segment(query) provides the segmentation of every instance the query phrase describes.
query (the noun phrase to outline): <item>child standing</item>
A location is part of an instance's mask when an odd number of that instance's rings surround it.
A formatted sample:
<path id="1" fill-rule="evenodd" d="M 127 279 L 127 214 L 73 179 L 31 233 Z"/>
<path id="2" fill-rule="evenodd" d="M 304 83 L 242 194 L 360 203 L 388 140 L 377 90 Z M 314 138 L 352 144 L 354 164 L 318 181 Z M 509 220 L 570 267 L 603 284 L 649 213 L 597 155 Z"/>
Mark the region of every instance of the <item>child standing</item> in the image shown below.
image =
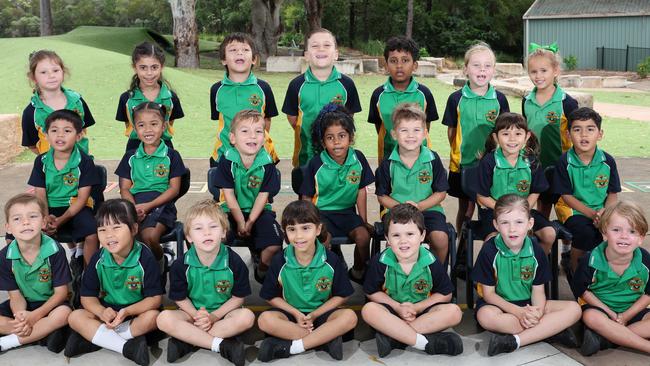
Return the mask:
<path id="1" fill-rule="evenodd" d="M 161 261 L 163 254 L 160 239 L 167 229 L 173 228 L 177 214 L 174 202 L 179 193 L 182 175 L 187 172 L 179 153 L 164 143 L 162 137 L 167 125 L 165 118 L 166 110 L 164 105 L 151 102 L 145 102 L 133 108 L 133 116 L 135 123 L 135 130 L 140 142 L 137 149 L 127 151 L 120 162 L 115 172 L 120 178 L 119 184 L 121 197 L 135 204 L 139 225 L 140 235 L 143 241 L 152 251 L 157 260 Z"/>
<path id="2" fill-rule="evenodd" d="M 524 97 L 522 107 L 523 115 L 527 119 L 529 127 L 540 140 L 540 153 L 539 160 L 543 169 L 556 164 L 562 153 L 566 152 L 572 145 L 567 133 L 568 129 L 567 116 L 579 107 L 577 101 L 569 95 L 556 83 L 561 71 L 557 45 L 541 46 L 532 43 L 529 47 L 528 64 L 528 74 L 534 85 L 532 92 Z M 550 190 L 542 193 L 538 202 L 539 211 L 548 219 L 552 205 L 557 202 L 556 211 L 558 217 L 562 222 L 571 215 L 570 210 L 563 201 L 558 201 L 558 197 Z"/>
<path id="3" fill-rule="evenodd" d="M 367 186 L 374 182 L 374 175 L 363 153 L 350 147 L 354 141 L 355 126 L 352 117 L 344 111 L 343 107 L 333 103 L 325 106 L 312 126 L 312 143 L 316 154 L 306 167 L 303 181 L 300 192 L 304 199 L 310 200 L 318 207 L 328 233 L 335 237 L 348 237 L 355 243 L 354 264 L 349 273 L 350 279 L 362 284 L 367 261 L 369 257 L 370 233 L 368 229 L 367 210 Z"/>
<path id="4" fill-rule="evenodd" d="M 425 236 L 424 217 L 418 209 L 408 204 L 399 204 L 391 209 L 385 218 L 386 238 L 389 244 L 386 250 L 372 259 L 364 285 L 364 291 L 370 301 L 362 309 L 363 319 L 377 331 L 375 337 L 380 358 L 387 356 L 393 348 L 403 348 L 406 344 L 430 354 L 441 354 L 456 355 L 463 352 L 462 339 L 455 333 L 441 331 L 459 324 L 462 317 L 462 312 L 459 307 L 451 302 L 453 287 L 444 267 L 434 256 L 420 245 Z"/>
<path id="5" fill-rule="evenodd" d="M 499 234 L 485 243 L 479 253 L 471 276 L 476 283 L 478 293 L 480 297 L 476 304 L 476 319 L 484 329 L 497 333 L 490 338 L 488 356 L 514 351 L 523 346 L 547 339 L 551 341 L 556 341 L 570 347 L 577 347 L 576 337 L 569 327 L 579 320 L 581 313 L 579 305 L 574 301 L 546 300 L 544 284 L 551 279 L 547 258 L 543 250 L 526 235 L 532 227 L 533 223 L 528 202 L 525 198 L 516 194 L 505 194 L 496 201 L 494 212 L 494 224 Z"/>
<path id="6" fill-rule="evenodd" d="M 45 225 L 44 230 L 51 235 L 66 229 L 70 231 L 75 242 L 83 242 L 83 253 L 84 263 L 88 264 L 92 256 L 97 250 L 99 246 L 93 214 L 94 202 L 90 195 L 92 186 L 100 183 L 93 160 L 76 144 L 82 137 L 83 123 L 79 115 L 69 110 L 63 109 L 52 112 L 44 121 L 47 141 L 50 147 L 48 152 L 41 154 L 35 159 L 34 164 L 28 184 L 35 187 L 35 194 L 47 204 L 49 213 L 45 218 Z"/>
<path id="7" fill-rule="evenodd" d="M 260 297 L 267 300 L 272 308 L 259 316 L 258 323 L 259 328 L 270 336 L 263 340 L 258 356 L 259 361 L 267 362 L 273 359 L 284 358 L 315 348 L 326 350 L 331 357 L 337 360 L 342 360 L 342 335 L 353 329 L 357 323 L 357 317 L 351 309 L 338 309 L 354 291 L 347 277 L 344 264 L 338 256 L 324 247 L 316 238 L 322 230 L 318 209 L 309 202 L 302 200 L 290 203 L 283 211 L 282 226 L 290 245 L 275 256 L 268 274 L 260 292 Z"/>
<path id="8" fill-rule="evenodd" d="M 112 199 L 104 202 L 97 214 L 98 235 L 102 248 L 93 257 L 82 278 L 81 297 L 82 309 L 75 310 L 69 317 L 70 326 L 73 330 L 66 344 L 64 354 L 68 358 L 104 348 L 120 353 L 137 364 L 144 366 L 149 364 L 149 352 L 144 335 L 156 329 L 156 318 L 159 313 L 163 291 L 161 284 L 159 267 L 151 251 L 143 244 L 135 240 L 138 229 L 136 208 L 131 202 L 124 199 Z"/>
<path id="9" fill-rule="evenodd" d="M 584 340 L 580 351 L 583 355 L 588 356 L 608 347 L 610 342 L 650 354 L 650 308 L 650 290 L 649 282 L 650 254 L 641 247 L 648 228 L 648 224 L 643 211 L 636 203 L 621 201 L 606 208 L 600 217 L 600 228 L 605 240 L 588 254 L 581 258 L 578 268 L 574 276 L 573 291 L 583 308 L 583 321 L 585 325 Z"/>
<path id="10" fill-rule="evenodd" d="M 228 214 L 232 229 L 227 241 L 232 242 L 236 236 L 247 238 L 251 238 L 254 246 L 251 251 L 260 254 L 260 263 L 254 270 L 254 278 L 261 283 L 271 262 L 273 255 L 281 249 L 283 241 L 280 226 L 277 222 L 275 213 L 271 207 L 273 197 L 280 191 L 280 180 L 279 173 L 269 153 L 264 149 L 265 127 L 265 121 L 263 116 L 260 112 L 253 110 L 242 110 L 236 114 L 232 121 L 229 135 L 231 146 L 219 159 L 215 183 L 222 190 L 225 201 L 221 203 L 222 207 Z"/>
<path id="11" fill-rule="evenodd" d="M 64 348 L 66 339 L 67 318 L 71 310 L 65 302 L 68 294 L 68 287 L 71 277 L 65 252 L 61 245 L 41 232 L 47 212 L 44 202 L 35 196 L 24 193 L 10 198 L 5 205 L 6 231 L 12 233 L 15 239 L 0 251 L 0 290 L 7 291 L 10 298 L 0 305 L 0 352 L 46 338 L 47 348 L 56 354 Z"/>
<path id="12" fill-rule="evenodd" d="M 294 145 L 293 164 L 294 168 L 305 165 L 314 155 L 311 143 L 311 126 L 325 104 L 332 103 L 337 103 L 345 106 L 349 112 L 353 114 L 362 111 L 356 87 L 352 79 L 337 70 L 333 63 L 338 59 L 337 43 L 334 35 L 328 30 L 322 28 L 312 31 L 306 39 L 305 50 L 305 57 L 309 65 L 308 70 L 291 81 L 287 90 L 282 109 L 295 132 L 294 137 Z"/>
<path id="13" fill-rule="evenodd" d="M 479 43 L 470 47 L 466 52 L 464 58 L 464 72 L 468 80 L 464 87 L 451 94 L 448 98 L 442 123 L 448 127 L 448 138 L 451 148 L 451 153 L 449 169 L 449 194 L 458 198 L 459 206 L 456 218 L 456 229 L 460 228 L 465 220 L 472 217 L 474 209 L 474 205 L 463 192 L 461 184 L 461 174 L 462 168 L 471 166 L 477 163 L 486 139 L 491 132 L 498 115 L 509 111 L 509 106 L 505 95 L 494 89 L 490 82 L 494 75 L 496 58 L 490 47 L 484 43 Z"/>
<path id="14" fill-rule="evenodd" d="M 125 134 L 128 138 L 126 151 L 138 148 L 140 141 L 135 129 L 135 122 L 134 111 L 135 107 L 145 102 L 152 102 L 163 105 L 166 112 L 163 120 L 168 123 L 163 134 L 163 142 L 173 149 L 172 138 L 174 132 L 173 125 L 175 120 L 185 117 L 179 99 L 162 75 L 165 61 L 165 53 L 157 46 L 148 42 L 143 42 L 135 47 L 132 54 L 132 67 L 135 73 L 132 78 L 129 89 L 120 95 L 115 120 L 124 122 L 126 128 Z"/>
<path id="15" fill-rule="evenodd" d="M 85 136 L 85 129 L 96 123 L 86 103 L 78 92 L 62 87 L 62 84 L 68 71 L 62 60 L 55 52 L 47 50 L 38 50 L 29 55 L 29 71 L 27 75 L 34 88 L 34 93 L 28 106 L 24 109 L 22 117 L 22 146 L 28 147 L 31 151 L 38 155 L 47 152 L 50 147 L 46 138 L 45 118 L 55 110 L 66 109 L 73 111 L 79 115 L 83 123 L 83 132 L 79 144 L 84 153 L 88 153 L 88 140 Z"/>
<path id="16" fill-rule="evenodd" d="M 263 114 L 265 125 L 265 148 L 276 164 L 279 160 L 269 134 L 271 123 L 271 118 L 278 115 L 275 99 L 270 85 L 265 81 L 257 78 L 253 73 L 252 69 L 258 58 L 258 53 L 253 40 L 248 34 L 235 32 L 225 37 L 220 46 L 219 53 L 222 64 L 227 68 L 223 79 L 212 86 L 210 90 L 210 108 L 212 120 L 218 120 L 218 126 L 215 145 L 210 160 L 210 167 L 216 166 L 220 156 L 228 149 L 232 147 L 229 140 L 229 135 L 231 128 L 231 122 L 237 112 L 246 109 L 253 109 Z"/>
<path id="17" fill-rule="evenodd" d="M 169 298 L 175 301 L 180 310 L 165 310 L 157 318 L 158 327 L 171 336 L 168 343 L 167 362 L 174 362 L 188 353 L 192 352 L 196 346 L 217 352 L 236 365 L 244 366 L 244 345 L 234 337 L 251 328 L 254 324 L 255 316 L 250 310 L 242 307 L 245 297 L 251 294 L 247 267 L 238 254 L 223 244 L 228 227 L 227 217 L 212 199 L 194 204 L 189 210 L 185 223 L 186 238 L 192 245 L 183 257 L 173 263 L 170 273 L 170 287 Z"/>
<path id="18" fill-rule="evenodd" d="M 514 113 L 507 112 L 502 114 L 497 118 L 493 131 L 486 141 L 486 154 L 479 162 L 477 201 L 481 207 L 481 226 L 486 241 L 497 233 L 493 224 L 494 216 L 493 212 L 496 201 L 505 194 L 517 194 L 527 199 L 530 207 L 534 207 L 538 200 L 539 194 L 547 190 L 549 185 L 537 160 L 537 138 L 528 129 L 526 121 L 522 115 Z M 556 235 L 551 223 L 536 210 L 531 210 L 531 215 L 534 219 L 533 230 L 546 254 L 550 253 Z"/>
<path id="19" fill-rule="evenodd" d="M 576 110 L 569 115 L 568 122 L 568 133 L 573 146 L 561 156 L 556 166 L 553 185 L 555 193 L 562 196 L 563 200 L 572 210 L 572 215 L 563 223 L 573 236 L 571 252 L 571 269 L 576 270 L 578 260 L 585 252 L 593 250 L 602 240 L 602 236 L 598 228 L 600 216 L 604 209 L 617 201 L 617 193 L 621 191 L 620 180 L 614 158 L 597 147 L 597 142 L 602 139 L 603 133 L 601 127 L 602 119 L 600 115 L 592 109 L 584 107 Z"/>
<path id="20" fill-rule="evenodd" d="M 423 212 L 426 230 L 425 241 L 429 243 L 430 248 L 440 261 L 446 264 L 448 252 L 448 240 L 446 219 L 441 204 L 445 197 L 448 186 L 446 172 L 437 153 L 421 145 L 427 134 L 425 113 L 421 110 L 419 105 L 411 103 L 399 105 L 392 114 L 393 128 L 392 135 L 398 144 L 387 158 L 381 162 L 376 172 L 376 192 L 380 204 L 388 210 L 401 203 L 408 203 L 416 207 Z"/>
<path id="21" fill-rule="evenodd" d="M 375 89 L 371 97 L 368 113 L 368 122 L 375 125 L 378 135 L 378 161 L 380 162 L 391 153 L 396 144 L 391 133 L 393 126 L 391 118 L 393 112 L 397 105 L 404 103 L 416 103 L 426 112 L 426 126 L 429 131 L 431 121 L 438 120 L 438 114 L 433 96 L 430 91 L 425 85 L 418 83 L 412 75 L 418 68 L 419 48 L 416 42 L 409 38 L 402 36 L 389 38 L 384 49 L 384 57 L 389 77 L 385 84 Z M 433 147 L 427 134 L 426 147 Z"/>

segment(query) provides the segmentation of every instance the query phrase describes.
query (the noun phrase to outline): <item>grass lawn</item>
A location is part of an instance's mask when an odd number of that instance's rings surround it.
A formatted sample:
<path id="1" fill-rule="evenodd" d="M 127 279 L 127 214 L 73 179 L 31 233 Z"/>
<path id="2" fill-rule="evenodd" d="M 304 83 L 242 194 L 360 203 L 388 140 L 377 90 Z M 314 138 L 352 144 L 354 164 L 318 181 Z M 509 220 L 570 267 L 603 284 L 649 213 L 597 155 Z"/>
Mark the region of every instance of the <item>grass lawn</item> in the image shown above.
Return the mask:
<path id="1" fill-rule="evenodd" d="M 617 104 L 630 105 L 650 107 L 650 93 L 646 92 L 623 92 L 601 91 L 589 91 L 589 94 L 592 94 L 595 102 L 610 103 Z"/>
<path id="2" fill-rule="evenodd" d="M 89 132 L 91 152 L 99 159 L 120 159 L 127 139 L 123 134 L 123 124 L 114 120 L 119 95 L 127 89 L 132 75 L 129 56 L 133 45 L 143 40 L 147 33 L 142 29 L 114 29 L 83 27 L 88 29 L 78 29 L 66 35 L 43 38 L 28 38 L 0 39 L 0 47 L 3 51 L 0 60 L 5 69 L 2 80 L 5 87 L 0 90 L 0 113 L 13 113 L 20 114 L 29 101 L 31 89 L 25 75 L 27 71 L 27 55 L 34 50 L 45 48 L 54 50 L 62 57 L 70 71 L 65 85 L 80 92 L 88 103 L 97 123 Z M 175 146 L 185 158 L 208 158 L 215 139 L 216 125 L 209 117 L 209 87 L 223 77 L 223 70 L 186 70 L 166 67 L 164 73 L 181 100 L 186 117 L 176 122 Z M 650 156 L 650 123 L 618 119 L 605 118 L 604 127 L 606 134 L 601 147 L 618 156 Z M 368 104 L 372 91 L 386 80 L 384 75 L 354 75 L 354 80 L 358 89 L 363 110 L 354 117 L 357 122 L 356 146 L 369 157 L 377 157 L 375 126 L 366 123 Z M 271 134 L 282 158 L 290 158 L 293 150 L 293 133 L 283 114 L 273 119 Z M 258 77 L 267 80 L 273 88 L 277 105 L 280 110 L 288 83 L 296 74 L 258 72 Z M 455 88 L 432 78 L 418 79 L 432 90 L 440 117 L 443 113 L 447 97 Z M 446 137 L 446 128 L 438 122 L 433 123 L 430 133 L 434 147 L 443 157 L 448 156 L 449 149 Z M 509 98 L 512 111 L 521 112 L 521 102 L 519 98 Z M 29 151 L 20 156 L 19 161 L 31 161 L 34 157 Z M 99 49 L 88 45 L 94 42 L 101 44 Z M 607 93 L 612 95 L 612 99 L 619 94 Z"/>

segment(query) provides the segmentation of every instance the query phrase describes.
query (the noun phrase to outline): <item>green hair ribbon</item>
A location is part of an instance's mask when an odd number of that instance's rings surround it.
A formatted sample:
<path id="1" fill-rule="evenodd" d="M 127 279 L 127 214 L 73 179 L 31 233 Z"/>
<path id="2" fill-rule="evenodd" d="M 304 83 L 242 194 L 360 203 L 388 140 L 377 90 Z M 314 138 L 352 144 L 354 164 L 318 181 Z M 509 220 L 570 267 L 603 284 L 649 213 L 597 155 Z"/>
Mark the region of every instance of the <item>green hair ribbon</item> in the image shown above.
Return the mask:
<path id="1" fill-rule="evenodd" d="M 557 53 L 559 49 L 557 43 L 555 42 L 550 45 L 541 45 L 534 43 L 530 43 L 528 50 L 529 54 L 539 49 L 547 50 L 552 52 L 555 54 Z"/>

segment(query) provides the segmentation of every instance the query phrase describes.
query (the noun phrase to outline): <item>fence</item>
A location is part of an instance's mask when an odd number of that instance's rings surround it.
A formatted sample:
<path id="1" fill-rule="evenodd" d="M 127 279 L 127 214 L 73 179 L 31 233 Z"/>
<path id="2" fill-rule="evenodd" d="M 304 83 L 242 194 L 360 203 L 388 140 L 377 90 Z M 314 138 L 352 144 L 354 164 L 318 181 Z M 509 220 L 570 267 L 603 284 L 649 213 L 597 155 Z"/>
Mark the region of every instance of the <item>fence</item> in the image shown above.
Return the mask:
<path id="1" fill-rule="evenodd" d="M 623 71 L 636 71 L 637 65 L 648 57 L 650 57 L 650 48 L 630 47 L 629 45 L 623 49 L 613 48 L 597 47 L 597 68 L 602 70 Z"/>

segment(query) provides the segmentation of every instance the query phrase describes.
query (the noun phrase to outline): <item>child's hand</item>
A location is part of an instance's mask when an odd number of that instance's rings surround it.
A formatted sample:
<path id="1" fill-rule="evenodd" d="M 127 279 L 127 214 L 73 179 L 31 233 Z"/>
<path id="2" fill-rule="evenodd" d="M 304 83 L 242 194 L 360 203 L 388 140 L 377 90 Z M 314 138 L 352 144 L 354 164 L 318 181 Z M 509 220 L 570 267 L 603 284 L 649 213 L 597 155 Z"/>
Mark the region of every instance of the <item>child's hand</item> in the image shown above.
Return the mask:
<path id="1" fill-rule="evenodd" d="M 401 303 L 398 309 L 396 309 L 398 314 L 399 314 L 400 318 L 408 322 L 414 321 L 416 319 L 417 313 L 415 309 L 413 304 L 408 302 L 404 302 L 406 303 Z"/>
<path id="2" fill-rule="evenodd" d="M 46 234 L 50 235 L 52 235 L 57 232 L 56 231 L 58 226 L 56 223 L 56 216 L 52 215 L 47 215 L 46 217 L 45 215 L 44 226 L 43 230 Z"/>
<path id="3" fill-rule="evenodd" d="M 123 308 L 118 312 L 114 318 L 110 323 L 106 325 L 108 329 L 113 329 L 123 323 L 128 316 L 128 314 L 126 308 Z"/>
<path id="4" fill-rule="evenodd" d="M 296 323 L 301 327 L 308 330 L 310 332 L 312 332 L 314 328 L 311 314 L 300 314 L 300 316 L 296 318 Z"/>
<path id="5" fill-rule="evenodd" d="M 409 200 L 404 202 L 407 204 L 409 204 L 413 206 L 419 210 L 420 210 L 420 208 L 417 202 L 416 202 Z"/>
<path id="6" fill-rule="evenodd" d="M 629 321 L 628 316 L 624 313 L 619 313 L 616 318 L 615 321 L 620 324 L 625 326 L 628 322 Z"/>
<path id="7" fill-rule="evenodd" d="M 146 203 L 141 203 L 143 204 L 137 204 L 135 205 L 137 216 L 138 214 L 138 220 L 139 222 L 143 221 L 150 209 Z"/>
<path id="8" fill-rule="evenodd" d="M 247 220 L 244 226 L 245 231 L 247 235 L 245 236 L 249 236 L 251 235 L 254 223 L 254 222 L 249 220 L 248 222 Z"/>
<path id="9" fill-rule="evenodd" d="M 194 317 L 194 325 L 206 332 L 209 331 L 212 326 L 212 322 L 210 318 L 210 313 L 204 308 L 206 307 L 201 307 L 197 312 L 195 316 Z"/>
<path id="10" fill-rule="evenodd" d="M 594 226 L 598 227 L 600 219 L 601 216 L 604 210 L 604 208 L 594 212 L 593 218 L 593 222 Z"/>
<path id="11" fill-rule="evenodd" d="M 27 322 L 26 315 L 27 311 L 21 311 L 13 315 L 14 319 L 10 321 L 11 326 L 12 324 L 13 329 L 12 333 L 13 333 L 20 337 L 26 337 L 30 335 L 32 331 L 32 326 Z"/>
<path id="12" fill-rule="evenodd" d="M 104 322 L 108 328 L 110 324 L 117 315 L 117 312 L 111 308 L 110 307 L 106 307 L 100 316 L 100 320 Z"/>
<path id="13" fill-rule="evenodd" d="M 237 235 L 240 237 L 248 237 L 249 235 L 246 228 L 246 222 L 242 221 L 243 222 L 237 222 Z"/>

